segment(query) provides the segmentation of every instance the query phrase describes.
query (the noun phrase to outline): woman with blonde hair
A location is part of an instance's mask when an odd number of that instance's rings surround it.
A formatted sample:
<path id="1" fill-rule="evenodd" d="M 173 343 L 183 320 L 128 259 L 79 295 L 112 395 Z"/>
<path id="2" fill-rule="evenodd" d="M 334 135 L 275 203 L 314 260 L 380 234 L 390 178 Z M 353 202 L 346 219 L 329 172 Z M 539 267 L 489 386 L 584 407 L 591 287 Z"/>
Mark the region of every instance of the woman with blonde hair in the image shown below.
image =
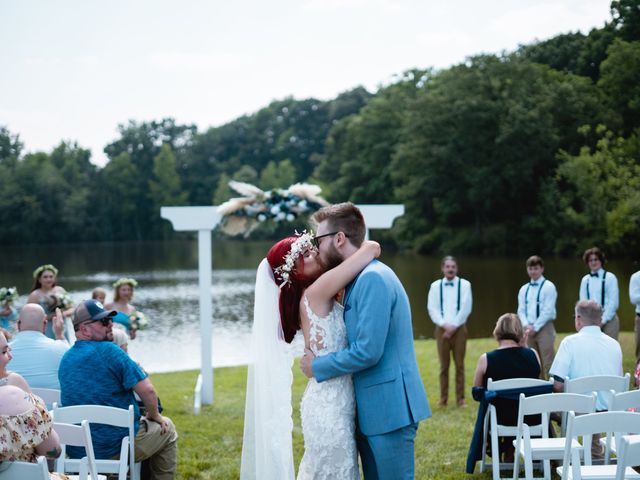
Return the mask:
<path id="1" fill-rule="evenodd" d="M 135 339 L 137 330 L 142 326 L 141 321 L 144 317 L 134 306 L 129 303 L 133 300 L 134 288 L 138 286 L 136 279 L 123 277 L 112 284 L 114 291 L 114 298 L 113 302 L 108 303 L 104 306 L 106 310 L 116 310 L 120 314 L 114 317 L 114 326 L 121 326 L 128 334 L 131 339 Z"/>
<path id="2" fill-rule="evenodd" d="M 58 270 L 53 264 L 46 264 L 38 267 L 33 272 L 34 283 L 32 290 L 27 299 L 27 303 L 32 303 L 39 304 L 44 310 L 48 321 L 45 335 L 50 338 L 56 339 L 53 329 L 53 324 L 52 320 L 55 313 L 56 308 L 60 308 L 64 318 L 70 317 L 73 313 L 73 303 L 70 296 L 64 288 L 57 284 Z M 69 330 L 65 323 L 65 337 L 69 338 Z"/>

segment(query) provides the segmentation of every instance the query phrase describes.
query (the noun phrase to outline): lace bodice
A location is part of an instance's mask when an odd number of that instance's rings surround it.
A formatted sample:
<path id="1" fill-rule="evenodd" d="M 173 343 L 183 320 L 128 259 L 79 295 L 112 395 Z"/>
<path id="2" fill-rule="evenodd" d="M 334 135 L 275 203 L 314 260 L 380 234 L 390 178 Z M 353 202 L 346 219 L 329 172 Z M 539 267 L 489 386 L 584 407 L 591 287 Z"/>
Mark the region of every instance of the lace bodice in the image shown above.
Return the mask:
<path id="1" fill-rule="evenodd" d="M 332 309 L 326 317 L 320 317 L 311 310 L 308 299 L 305 295 L 304 300 L 304 305 L 310 324 L 309 336 L 310 348 L 316 356 L 326 355 L 328 353 L 338 351 L 347 347 L 346 327 L 343 318 L 343 306 L 335 301 Z"/>

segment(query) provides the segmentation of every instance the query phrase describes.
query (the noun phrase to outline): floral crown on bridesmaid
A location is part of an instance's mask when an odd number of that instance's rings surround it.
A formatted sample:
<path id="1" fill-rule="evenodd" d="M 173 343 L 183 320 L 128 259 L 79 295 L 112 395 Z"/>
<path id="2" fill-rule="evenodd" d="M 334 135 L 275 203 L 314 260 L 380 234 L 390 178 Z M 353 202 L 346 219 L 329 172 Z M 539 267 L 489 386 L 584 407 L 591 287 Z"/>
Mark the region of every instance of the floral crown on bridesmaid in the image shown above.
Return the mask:
<path id="1" fill-rule="evenodd" d="M 47 264 L 39 266 L 35 269 L 33 273 L 33 277 L 34 279 L 38 279 L 41 274 L 45 271 L 49 270 L 49 271 L 53 272 L 54 276 L 57 276 L 58 272 L 57 268 L 51 264 Z"/>
<path id="2" fill-rule="evenodd" d="M 112 288 L 116 289 L 123 285 L 129 285 L 133 288 L 137 287 L 139 283 L 135 280 L 136 279 L 123 277 L 118 280 L 112 284 Z"/>
<path id="3" fill-rule="evenodd" d="M 291 273 L 295 267 L 295 264 L 299 256 L 309 249 L 313 250 L 315 247 L 313 241 L 314 235 L 313 231 L 308 232 L 305 230 L 301 233 L 295 232 L 295 235 L 299 237 L 292 243 L 289 251 L 284 258 L 284 263 L 275 269 L 274 272 L 281 278 L 282 282 L 279 286 L 280 289 L 290 282 Z"/>

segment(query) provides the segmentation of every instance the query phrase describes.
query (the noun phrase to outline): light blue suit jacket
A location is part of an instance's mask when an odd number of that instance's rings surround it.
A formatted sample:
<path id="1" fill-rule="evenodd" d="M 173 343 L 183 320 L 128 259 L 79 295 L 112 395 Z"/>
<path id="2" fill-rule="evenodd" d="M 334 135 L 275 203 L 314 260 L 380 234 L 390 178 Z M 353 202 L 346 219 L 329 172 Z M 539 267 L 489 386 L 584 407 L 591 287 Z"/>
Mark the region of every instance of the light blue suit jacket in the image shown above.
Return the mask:
<path id="1" fill-rule="evenodd" d="M 409 300 L 401 283 L 393 271 L 381 262 L 373 260 L 352 283 L 347 291 L 344 304 L 345 318 L 349 347 L 344 350 L 315 358 L 311 366 L 316 380 L 320 382 L 346 374 L 353 374 L 359 426 L 362 433 L 367 436 L 387 433 L 428 418 L 431 414 L 425 390 L 416 362 Z"/>

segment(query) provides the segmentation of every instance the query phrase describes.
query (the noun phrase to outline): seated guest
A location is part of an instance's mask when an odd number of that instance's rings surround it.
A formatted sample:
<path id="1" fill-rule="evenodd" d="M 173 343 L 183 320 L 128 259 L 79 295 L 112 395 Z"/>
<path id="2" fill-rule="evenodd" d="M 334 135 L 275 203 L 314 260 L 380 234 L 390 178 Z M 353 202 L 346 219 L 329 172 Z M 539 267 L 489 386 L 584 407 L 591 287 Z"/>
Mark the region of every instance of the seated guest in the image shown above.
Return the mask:
<path id="1" fill-rule="evenodd" d="M 536 351 L 526 346 L 526 337 L 519 317 L 511 312 L 501 316 L 497 322 L 493 334 L 498 343 L 498 348 L 479 357 L 474 378 L 474 387 L 486 387 L 489 378 L 495 381 L 513 378 L 539 378 L 541 371 L 540 361 Z M 496 408 L 498 423 L 502 425 L 517 425 L 518 402 L 503 398 L 497 398 L 493 403 Z M 513 451 L 512 439 L 507 437 L 500 437 L 500 451 L 506 462 L 512 461 Z"/>
<path id="2" fill-rule="evenodd" d="M 0 462 L 22 461 L 35 463 L 38 456 L 43 455 L 50 459 L 57 458 L 61 452 L 59 439 L 52 427 L 53 421 L 44 404 L 40 398 L 11 385 L 5 385 L 0 388 Z M 67 479 L 63 474 L 50 474 L 50 479 Z"/>
<path id="3" fill-rule="evenodd" d="M 554 391 L 559 392 L 564 391 L 564 381 L 567 376 L 572 379 L 595 375 L 610 375 L 623 376 L 621 347 L 617 340 L 608 335 L 601 329 L 603 309 L 599 303 L 593 300 L 581 300 L 576 303 L 575 312 L 575 328 L 578 333 L 565 337 L 560 344 L 555 358 L 549 371 L 554 380 Z M 599 436 L 595 434 L 592 443 L 592 457 L 598 459 L 603 457 L 603 450 L 598 442 Z M 608 406 L 605 392 L 599 392 L 595 408 L 599 411 L 606 410 Z"/>
<path id="4" fill-rule="evenodd" d="M 92 292 L 92 299 L 96 300 L 103 304 L 105 303 L 106 297 L 106 290 L 100 287 L 96 287 Z"/>
<path id="5" fill-rule="evenodd" d="M 127 354 L 113 342 L 112 318 L 118 312 L 105 310 L 100 303 L 94 300 L 85 300 L 76 307 L 73 316 L 73 323 L 77 341 L 63 357 L 59 371 L 62 404 L 66 406 L 89 404 L 110 406 L 126 409 L 133 404 L 135 415 L 135 462 L 149 460 L 150 478 L 155 479 L 171 479 L 175 478 L 177 443 L 177 433 L 171 420 L 159 414 L 157 395 L 149 378 Z M 91 424 L 92 438 L 96 458 L 113 458 L 119 454 L 122 437 L 128 435 L 128 429 Z M 139 395 L 146 409 L 146 415 L 142 418 L 133 392 Z M 67 448 L 71 456 L 78 457 L 83 454 L 82 450 Z"/>
<path id="6" fill-rule="evenodd" d="M 4 333 L 0 332 L 0 387 L 8 385 L 17 387 L 24 391 L 31 394 L 31 390 L 28 384 L 22 376 L 15 372 L 7 370 L 7 365 L 12 359 L 11 348 L 7 341 L 7 337 Z"/>
<path id="7" fill-rule="evenodd" d="M 25 304 L 21 311 L 17 323 L 18 333 L 10 344 L 13 353 L 12 370 L 23 376 L 31 387 L 53 389 L 60 390 L 60 385 L 58 379 L 58 369 L 63 356 L 70 347 L 64 337 L 64 320 L 60 309 L 56 309 L 53 319 L 53 330 L 56 340 L 48 338 L 44 333 L 47 328 L 47 321 L 44 309 L 39 304 Z"/>

